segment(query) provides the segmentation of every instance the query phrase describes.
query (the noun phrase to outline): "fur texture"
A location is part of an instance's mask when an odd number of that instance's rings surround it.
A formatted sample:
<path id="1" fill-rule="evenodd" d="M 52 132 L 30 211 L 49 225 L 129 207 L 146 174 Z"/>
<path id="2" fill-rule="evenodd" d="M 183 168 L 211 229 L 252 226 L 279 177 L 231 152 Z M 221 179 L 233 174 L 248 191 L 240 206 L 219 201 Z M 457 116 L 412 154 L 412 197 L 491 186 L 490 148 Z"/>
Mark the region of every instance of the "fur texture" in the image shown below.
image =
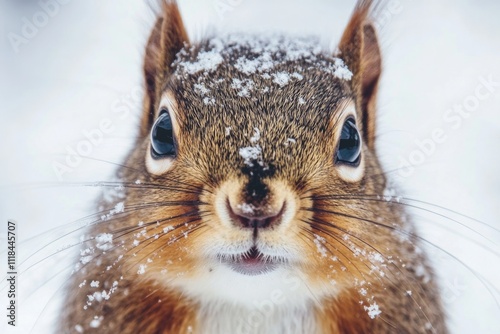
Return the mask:
<path id="1" fill-rule="evenodd" d="M 167 1 L 148 41 L 144 68 L 146 91 L 140 137 L 119 173 L 118 191 L 111 202 L 102 199 L 100 205 L 104 218 L 89 229 L 79 266 L 68 287 L 68 302 L 64 309 L 59 333 L 382 333 L 446 333 L 445 321 L 433 275 L 411 223 L 397 201 L 383 199 L 386 182 L 374 149 L 376 92 L 381 71 L 381 56 L 374 28 L 370 21 L 372 1 L 360 1 L 339 44 L 339 58 L 320 50 L 312 43 L 280 36 L 261 38 L 235 35 L 189 44 L 177 6 Z M 159 158 L 152 156 L 150 132 L 161 111 L 168 112 L 172 120 L 177 151 L 175 157 Z M 348 118 L 355 121 L 364 140 L 359 165 L 339 165 L 335 159 L 343 126 Z M 270 268 L 251 276 L 234 270 L 234 264 L 253 252 L 258 252 L 258 258 Z M 250 228 L 244 226 L 248 215 L 252 219 L 274 217 L 265 226 Z M 111 212 L 107 208 L 119 203 Z"/>

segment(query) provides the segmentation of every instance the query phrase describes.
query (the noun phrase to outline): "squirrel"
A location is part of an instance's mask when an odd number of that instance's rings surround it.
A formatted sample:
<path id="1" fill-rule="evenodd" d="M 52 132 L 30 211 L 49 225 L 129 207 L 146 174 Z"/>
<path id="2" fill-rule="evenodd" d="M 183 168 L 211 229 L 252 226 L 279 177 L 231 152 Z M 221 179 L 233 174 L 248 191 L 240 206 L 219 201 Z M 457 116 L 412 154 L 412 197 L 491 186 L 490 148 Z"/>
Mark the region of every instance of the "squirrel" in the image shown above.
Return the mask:
<path id="1" fill-rule="evenodd" d="M 69 281 L 57 333 L 237 333 L 447 333 L 445 316 L 434 274 L 409 216 L 397 202 L 383 199 L 387 181 L 375 151 L 376 96 L 382 69 L 381 51 L 372 17 L 377 1 L 361 0 L 356 6 L 335 53 L 324 51 L 316 40 L 277 35 L 263 36 L 228 34 L 190 43 L 176 1 L 161 1 L 161 10 L 146 45 L 144 66 L 145 94 L 138 139 L 118 173 L 117 188 L 104 195 L 99 205 L 100 218 L 86 230 L 77 267 Z"/>

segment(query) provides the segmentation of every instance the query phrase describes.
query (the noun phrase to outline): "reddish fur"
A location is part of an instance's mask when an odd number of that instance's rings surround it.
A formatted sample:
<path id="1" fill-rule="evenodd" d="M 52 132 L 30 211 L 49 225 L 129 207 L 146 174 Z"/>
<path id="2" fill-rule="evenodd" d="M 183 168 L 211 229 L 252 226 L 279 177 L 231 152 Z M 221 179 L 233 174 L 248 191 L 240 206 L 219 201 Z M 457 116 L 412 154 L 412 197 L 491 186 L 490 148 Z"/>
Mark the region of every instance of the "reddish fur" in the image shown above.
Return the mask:
<path id="1" fill-rule="evenodd" d="M 429 270 L 424 255 L 414 256 L 416 239 L 411 235 L 412 243 L 401 242 L 390 232 L 403 226 L 404 214 L 400 206 L 384 202 L 352 201 L 348 206 L 340 200 L 313 199 L 314 195 L 336 194 L 347 195 L 383 193 L 385 181 L 373 149 L 375 128 L 375 104 L 378 81 L 381 71 L 381 58 L 376 35 L 369 18 L 374 1 L 359 2 L 340 42 L 342 57 L 355 75 L 351 83 L 339 85 L 342 94 L 354 96 L 367 146 L 363 152 L 368 176 L 359 182 L 343 182 L 336 170 L 330 153 L 336 143 L 334 139 L 303 126 L 292 123 L 289 130 L 299 134 L 310 161 L 291 160 L 276 153 L 276 159 L 284 168 L 281 177 L 296 186 L 292 190 L 303 210 L 296 214 L 295 222 L 286 233 L 306 231 L 309 238 L 294 240 L 303 250 L 303 270 L 309 287 L 331 289 L 329 275 L 333 275 L 342 290 L 338 296 L 322 298 L 314 310 L 321 333 L 386 333 L 391 330 L 403 333 L 426 332 L 422 318 L 428 317 L 437 333 L 447 333 L 435 284 L 425 284 L 416 276 L 414 267 L 419 264 Z M 124 251 L 121 247 L 98 254 L 103 264 L 92 263 L 79 271 L 71 283 L 68 304 L 61 327 L 63 332 L 73 332 L 75 323 L 84 326 L 86 332 L 135 333 L 186 333 L 189 326 L 197 333 L 204 333 L 197 323 L 200 304 L 167 285 L 159 274 L 169 259 L 168 273 L 190 276 L 199 265 L 199 243 L 216 231 L 228 232 L 218 226 L 213 201 L 221 182 L 234 178 L 234 197 L 238 197 L 246 180 L 234 170 L 237 163 L 217 145 L 207 148 L 217 159 L 211 160 L 196 150 L 195 130 L 180 134 L 177 166 L 165 176 L 147 175 L 147 182 L 163 185 L 146 191 L 128 189 L 126 203 L 158 203 L 167 199 L 189 204 L 149 206 L 92 228 L 94 234 L 136 227 L 139 220 L 152 222 L 147 228 L 148 238 L 137 248 L 128 248 L 121 263 L 109 271 L 104 268 Z M 131 182 L 147 173 L 144 158 L 150 144 L 146 138 L 156 114 L 160 97 L 168 80 L 172 62 L 188 40 L 177 6 L 174 1 L 167 1 L 147 43 L 144 70 L 147 90 L 141 127 L 141 137 L 127 160 L 128 167 L 120 170 L 120 177 Z M 355 282 L 361 282 L 374 272 L 366 258 L 355 255 L 343 238 L 347 231 L 356 247 L 369 246 L 380 253 L 390 249 L 395 259 L 404 260 L 405 267 L 388 263 L 384 278 L 376 277 L 369 285 L 370 295 L 383 310 L 382 316 L 371 320 L 366 312 L 367 298 L 361 297 Z M 103 304 L 95 303 L 86 311 L 81 310 L 91 289 L 75 287 L 85 278 L 100 277 L 107 290 L 115 279 L 120 287 L 118 294 Z M 191 91 L 182 86 L 176 91 L 168 91 L 177 98 L 179 119 L 186 125 L 193 118 L 203 131 L 209 122 L 197 113 L 203 106 L 197 105 Z M 296 93 L 291 85 L 284 88 L 278 96 L 266 101 L 271 108 L 277 106 L 293 111 L 289 97 Z M 226 105 L 225 113 L 251 108 L 249 100 L 236 100 L 223 91 L 217 92 Z M 267 140 L 273 144 L 279 141 L 282 120 L 272 114 L 262 116 L 275 132 L 269 131 Z M 330 134 L 340 130 L 334 121 L 310 113 L 305 116 L 312 125 L 321 120 L 326 123 L 324 127 Z M 145 275 L 136 274 L 139 261 L 152 254 L 164 260 L 151 263 Z M 312 233 L 328 240 L 328 258 L 319 257 Z M 338 95 L 339 91 L 322 82 L 324 86 L 308 87 L 308 94 Z M 174 234 L 180 241 L 169 246 L 169 235 L 163 234 L 158 240 L 152 238 L 167 226 L 179 226 Z M 103 314 L 107 321 L 97 330 L 87 326 L 93 314 Z M 336 253 L 345 272 L 332 273 L 329 257 Z M 281 180 L 270 179 L 268 188 L 286 192 L 290 188 L 277 186 Z M 382 217 L 390 229 L 366 222 Z M 310 223 L 311 218 L 334 223 L 334 227 Z M 332 104 L 331 116 L 338 113 L 343 104 Z M 411 299 L 404 295 L 404 287 L 411 287 L 414 295 Z M 223 126 L 217 126 L 212 137 L 222 136 Z M 131 232 L 124 243 L 127 248 L 134 238 Z M 180 217 L 169 219 L 167 224 L 154 221 L 166 217 Z M 303 151 L 292 151 L 295 157 L 307 156 Z M 185 186 L 190 191 L 174 191 Z M 221 75 L 231 75 L 230 70 L 226 69 Z M 183 232 L 189 233 L 189 238 L 183 238 Z M 318 109 L 327 101 L 319 101 Z M 210 224 L 202 220 L 211 217 Z"/>

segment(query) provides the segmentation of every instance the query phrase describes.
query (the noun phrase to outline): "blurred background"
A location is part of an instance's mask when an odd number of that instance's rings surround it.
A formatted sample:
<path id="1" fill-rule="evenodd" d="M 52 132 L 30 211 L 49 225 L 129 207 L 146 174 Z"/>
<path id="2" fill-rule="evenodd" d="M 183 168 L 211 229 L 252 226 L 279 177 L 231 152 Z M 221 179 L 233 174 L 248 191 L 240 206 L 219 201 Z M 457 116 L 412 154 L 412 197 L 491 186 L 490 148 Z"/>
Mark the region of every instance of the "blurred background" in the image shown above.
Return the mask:
<path id="1" fill-rule="evenodd" d="M 67 233 L 85 221 L 73 222 L 95 211 L 95 201 L 100 187 L 82 187 L 75 183 L 112 180 L 114 172 L 134 141 L 142 102 L 142 64 L 143 48 L 155 15 L 146 1 L 118 0 L 59 0 L 25 1 L 3 0 L 0 4 L 0 155 L 0 178 L 1 260 L 4 264 L 7 219 L 17 220 L 20 271 L 18 327 L 14 329 L 1 322 L 2 333 L 50 333 L 64 282 L 71 268 L 67 262 L 75 253 L 64 249 L 75 241 Z M 375 24 L 379 28 L 384 57 L 384 72 L 379 92 L 378 151 L 386 171 L 396 186 L 385 195 L 408 197 L 414 207 L 412 211 L 440 278 L 442 293 L 452 333 L 500 333 L 500 247 L 500 63 L 497 58 L 500 53 L 500 1 L 449 0 L 433 1 L 393 0 L 380 10 Z M 334 50 L 355 3 L 351 0 L 266 1 L 262 0 L 178 0 L 190 38 L 196 40 L 213 31 L 275 31 L 303 35 L 320 35 L 325 47 Z M 4 277 L 2 273 L 0 302 L 7 305 Z M 110 125 L 102 137 L 91 137 L 105 123 Z"/>

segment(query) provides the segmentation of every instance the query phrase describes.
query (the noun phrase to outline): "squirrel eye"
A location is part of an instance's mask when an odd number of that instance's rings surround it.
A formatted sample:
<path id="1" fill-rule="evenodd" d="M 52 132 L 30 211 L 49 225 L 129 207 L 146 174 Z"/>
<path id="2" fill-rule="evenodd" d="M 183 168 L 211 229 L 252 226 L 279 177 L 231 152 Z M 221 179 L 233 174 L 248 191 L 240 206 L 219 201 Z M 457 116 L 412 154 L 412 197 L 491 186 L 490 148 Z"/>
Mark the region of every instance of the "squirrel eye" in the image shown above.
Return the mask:
<path id="1" fill-rule="evenodd" d="M 355 166 L 359 164 L 361 152 L 361 140 L 359 132 L 357 128 L 354 120 L 350 118 L 344 124 L 342 130 L 336 155 L 336 163 L 342 163 Z"/>
<path id="2" fill-rule="evenodd" d="M 171 157 L 175 157 L 176 153 L 175 141 L 174 138 L 172 122 L 170 117 L 169 112 L 164 110 L 154 124 L 152 128 L 151 136 L 151 140 L 152 152 L 156 157 L 163 157 L 167 156 Z"/>

